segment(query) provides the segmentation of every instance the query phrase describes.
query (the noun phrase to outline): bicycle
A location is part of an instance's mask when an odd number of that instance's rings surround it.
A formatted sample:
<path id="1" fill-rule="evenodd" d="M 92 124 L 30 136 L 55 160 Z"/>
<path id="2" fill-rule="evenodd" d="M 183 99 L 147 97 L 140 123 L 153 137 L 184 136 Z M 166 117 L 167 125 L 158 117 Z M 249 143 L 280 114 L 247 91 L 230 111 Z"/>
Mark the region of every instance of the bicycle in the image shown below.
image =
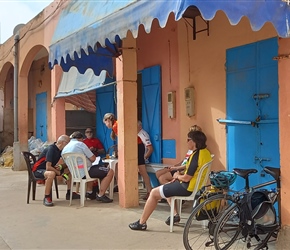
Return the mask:
<path id="1" fill-rule="evenodd" d="M 210 178 L 212 185 L 205 186 L 200 189 L 196 196 L 196 199 L 194 200 L 193 209 L 185 225 L 183 233 L 183 243 L 185 248 L 190 250 L 193 249 L 208 249 L 213 243 L 213 236 L 214 228 L 221 214 L 228 208 L 229 204 L 228 200 L 231 199 L 231 195 L 229 195 L 229 186 L 233 184 L 236 178 L 237 174 L 232 172 L 222 171 L 217 172 L 210 172 Z M 217 180 L 217 182 L 213 183 L 212 180 Z M 217 178 L 211 178 L 213 177 L 219 177 Z"/>
<path id="2" fill-rule="evenodd" d="M 242 198 L 246 193 L 238 195 L 235 202 L 227 209 L 219 219 L 215 227 L 213 236 L 214 240 L 215 249 L 219 250 L 234 249 L 241 249 L 241 247 L 246 245 L 247 249 L 251 248 L 256 250 L 265 248 L 268 249 L 268 241 L 276 240 L 278 232 L 281 226 L 280 205 L 280 168 L 265 167 L 264 171 L 272 176 L 274 180 L 257 185 L 251 188 L 248 193 L 249 194 L 271 184 L 276 183 L 277 187 L 275 191 L 268 191 L 269 201 L 273 204 L 277 202 L 278 210 L 278 217 L 274 206 L 273 209 L 273 213 L 274 217 L 268 225 L 259 224 L 260 222 L 254 223 L 248 226 L 247 221 L 242 220 L 245 210 L 242 205 Z M 265 214 L 263 218 L 265 220 L 271 220 L 271 214 L 268 210 L 264 210 Z"/>
<path id="3" fill-rule="evenodd" d="M 199 194 L 195 200 L 194 207 L 186 223 L 183 234 L 183 243 L 185 248 L 190 250 L 193 249 L 210 249 L 214 244 L 214 231 L 217 224 L 223 214 L 231 205 L 236 203 L 240 193 L 229 189 L 229 186 L 232 185 L 236 178 L 232 179 L 225 178 L 223 182 L 215 183 L 211 183 L 219 189 L 210 192 L 211 185 L 204 187 L 200 190 Z M 258 171 L 255 169 L 234 169 L 233 173 L 245 179 L 245 192 L 250 192 L 249 183 L 249 175 Z M 271 181 L 266 184 L 262 185 L 264 186 L 275 183 L 275 181 Z M 211 178 L 211 182 L 216 179 L 218 178 Z M 253 188 L 259 188 L 259 185 Z M 225 170 L 220 172 L 226 172 Z"/>

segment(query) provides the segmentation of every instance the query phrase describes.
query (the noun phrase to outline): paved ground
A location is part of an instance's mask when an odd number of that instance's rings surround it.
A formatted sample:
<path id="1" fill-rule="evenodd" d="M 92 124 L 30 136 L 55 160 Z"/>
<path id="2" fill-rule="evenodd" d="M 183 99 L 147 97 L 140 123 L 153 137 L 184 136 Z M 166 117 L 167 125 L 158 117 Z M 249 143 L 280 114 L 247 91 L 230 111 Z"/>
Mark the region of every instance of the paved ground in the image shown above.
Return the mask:
<path id="1" fill-rule="evenodd" d="M 166 204 L 158 204 L 157 208 L 147 223 L 148 227 L 148 231 L 133 231 L 129 229 L 128 224 L 140 218 L 144 205 L 144 201 L 140 198 L 140 204 L 138 208 L 125 209 L 120 207 L 118 203 L 118 193 L 114 193 L 114 202 L 110 204 L 97 203 L 96 201 L 86 201 L 85 207 L 79 209 L 79 201 L 73 201 L 73 205 L 69 207 L 69 201 L 65 201 L 66 185 L 59 184 L 60 199 L 54 199 L 55 207 L 47 207 L 43 206 L 42 202 L 44 191 L 44 186 L 37 186 L 36 200 L 26 204 L 27 186 L 27 171 L 14 172 L 10 169 L 0 168 L 0 249 L 86 249 L 184 249 L 182 241 L 183 226 L 191 210 L 192 203 L 188 202 L 183 205 L 183 212 L 181 222 L 179 226 L 174 226 L 174 233 L 169 233 L 169 227 L 163 222 L 169 215 L 169 206 Z M 140 196 L 145 195 L 145 190 L 140 190 Z M 275 249 L 274 243 L 269 249 Z M 205 248 L 211 250 L 214 248 Z"/>
<path id="2" fill-rule="evenodd" d="M 66 185 L 59 185 L 60 195 L 60 200 L 54 199 L 55 207 L 46 207 L 42 205 L 44 190 L 44 186 L 37 186 L 36 200 L 26 204 L 27 186 L 27 172 L 23 171 L 15 172 L 10 169 L 0 168 L 0 249 L 183 249 L 182 237 L 183 227 L 178 225 L 174 227 L 175 232 L 169 233 L 169 227 L 163 222 L 169 215 L 169 205 L 160 203 L 148 222 L 148 230 L 144 232 L 129 230 L 128 224 L 139 219 L 141 213 L 145 202 L 141 200 L 139 208 L 123 209 L 118 204 L 118 193 L 114 193 L 114 202 L 111 204 L 104 204 L 93 201 L 86 201 L 86 206 L 83 208 L 79 208 L 79 201 L 74 201 L 73 206 L 68 206 L 68 201 L 65 200 Z M 190 202 L 184 208 L 184 218 L 181 222 L 185 222 L 190 210 Z M 144 195 L 145 191 L 141 190 L 140 195 Z"/>

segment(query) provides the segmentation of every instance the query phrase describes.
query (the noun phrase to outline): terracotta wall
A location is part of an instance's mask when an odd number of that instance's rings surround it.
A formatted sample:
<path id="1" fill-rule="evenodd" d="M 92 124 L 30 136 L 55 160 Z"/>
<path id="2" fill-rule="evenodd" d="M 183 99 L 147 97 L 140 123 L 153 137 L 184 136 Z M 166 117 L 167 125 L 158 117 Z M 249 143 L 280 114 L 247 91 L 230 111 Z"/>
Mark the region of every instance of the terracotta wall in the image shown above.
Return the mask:
<path id="1" fill-rule="evenodd" d="M 202 127 L 208 138 L 208 147 L 211 152 L 215 154 L 215 160 L 213 166 L 216 169 L 226 168 L 226 139 L 225 126 L 218 123 L 216 119 L 221 118 L 225 118 L 226 98 L 225 94 L 226 82 L 225 64 L 226 56 L 226 49 L 258 41 L 276 36 L 276 32 L 271 24 L 266 24 L 259 32 L 253 32 L 250 26 L 248 19 L 243 18 L 238 25 L 232 26 L 223 12 L 218 12 L 214 19 L 210 23 L 209 37 L 206 32 L 197 33 L 197 39 L 193 40 L 192 28 L 189 24 L 193 22 L 189 18 L 187 23 L 183 18 L 176 23 L 172 14 L 169 18 L 167 26 L 163 29 L 160 28 L 157 21 L 154 21 L 150 34 L 147 34 L 141 27 L 139 30 L 139 35 L 137 39 L 138 55 L 138 70 L 158 64 L 161 64 L 162 71 L 162 139 L 175 139 L 177 159 L 163 159 L 165 163 L 175 163 L 184 157 L 187 147 L 186 141 L 188 129 L 192 124 L 197 124 Z M 191 117 L 187 116 L 185 110 L 184 89 L 188 87 L 194 87 L 195 91 L 195 116 Z M 176 119 L 169 119 L 167 116 L 167 91 L 176 91 Z M 201 19 L 197 18 L 197 30 L 205 28 L 205 24 Z"/>
<path id="2" fill-rule="evenodd" d="M 52 79 L 50 75 L 57 75 L 55 70 L 52 71 L 48 70 L 47 63 L 48 50 L 55 27 L 59 18 L 59 14 L 68 1 L 56 0 L 23 27 L 19 31 L 19 77 L 18 82 L 19 86 L 18 91 L 19 95 L 18 100 L 20 104 L 18 108 L 18 122 L 19 128 L 18 139 L 19 143 L 14 146 L 18 148 L 15 157 L 15 169 L 20 171 L 21 159 L 17 152 L 23 150 L 27 150 L 27 141 L 32 131 L 35 133 L 35 106 L 33 107 L 35 100 L 31 98 L 32 94 L 43 92 L 42 90 L 49 89 L 48 102 L 48 141 L 54 141 L 58 135 L 62 134 L 65 130 L 65 126 L 63 120 L 58 120 L 58 126 L 56 126 L 56 115 L 52 116 L 55 106 L 51 108 L 51 101 L 55 93 L 55 89 L 52 85 L 58 85 L 59 78 Z M 13 68 L 15 59 L 14 54 L 14 40 L 15 36 L 13 34 L 5 43 L 0 45 L 0 57 L 5 59 L 0 61 L 0 87 L 4 88 L 6 79 L 10 77 L 10 70 L 13 76 Z M 6 129 L 4 133 L 0 134 L 0 139 L 12 145 L 14 141 L 14 127 L 13 116 L 14 110 L 9 108 L 13 91 L 13 84 L 8 84 L 6 93 L 8 94 L 5 98 L 5 106 L 4 117 Z M 42 76 L 44 80 L 39 85 L 39 75 L 29 71 L 35 60 L 39 60 L 41 57 L 46 63 L 46 73 Z M 64 102 L 60 101 L 59 110 L 64 110 Z M 43 88 L 38 90 L 31 86 L 39 87 Z M 61 117 L 64 117 L 62 112 L 59 112 Z M 12 77 L 11 82 L 13 83 L 14 79 Z M 6 140 L 9 137 L 10 141 Z M 51 84 L 51 88 L 48 85 Z"/>
<path id="3" fill-rule="evenodd" d="M 148 34 L 144 31 L 143 26 L 140 26 L 137 41 L 137 52 L 138 70 L 139 70 L 156 65 L 161 65 L 161 80 L 162 84 L 161 89 L 162 105 L 162 139 L 175 139 L 178 146 L 180 144 L 180 120 L 182 117 L 180 113 L 176 111 L 176 118 L 172 119 L 168 118 L 167 111 L 167 92 L 172 91 L 176 91 L 177 96 L 179 92 L 179 70 L 178 45 L 177 24 L 172 16 L 171 16 L 165 28 L 160 28 L 156 18 L 152 25 L 151 32 Z M 179 146 L 176 150 L 177 159 L 163 159 L 164 163 L 175 163 L 179 161 L 180 155 L 185 154 L 185 150 L 181 150 Z M 178 97 L 177 102 L 177 107 L 179 107 L 178 101 L 180 101 Z"/>
<path id="4" fill-rule="evenodd" d="M 20 30 L 20 38 L 21 38 L 19 46 L 20 55 L 19 62 L 19 74 L 21 77 L 19 81 L 20 86 L 19 93 L 24 92 L 26 88 L 29 88 L 28 97 L 29 101 L 28 106 L 33 109 L 33 126 L 35 130 L 35 94 L 47 92 L 48 136 L 48 141 L 55 141 L 57 135 L 53 129 L 52 130 L 54 119 L 52 115 L 52 99 L 55 93 L 52 93 L 52 84 L 56 84 L 52 78 L 53 73 L 48 67 L 48 55 L 49 47 L 54 30 L 58 20 L 60 11 L 61 11 L 62 7 L 55 10 L 60 3 L 60 1 L 55 1 L 46 8 L 27 24 L 24 28 Z M 25 125 L 26 123 L 27 116 L 19 116 L 19 123 Z M 26 139 L 21 132 L 19 138 L 20 144 L 25 143 Z M 62 128 L 58 135 L 65 132 L 65 126 L 60 124 L 59 127 Z M 26 112 L 20 108 L 19 111 L 20 114 Z M 44 65 L 44 70 L 40 72 L 40 70 Z M 25 131 L 25 126 L 21 128 Z M 30 115 L 28 115 L 28 116 L 30 120 Z"/>

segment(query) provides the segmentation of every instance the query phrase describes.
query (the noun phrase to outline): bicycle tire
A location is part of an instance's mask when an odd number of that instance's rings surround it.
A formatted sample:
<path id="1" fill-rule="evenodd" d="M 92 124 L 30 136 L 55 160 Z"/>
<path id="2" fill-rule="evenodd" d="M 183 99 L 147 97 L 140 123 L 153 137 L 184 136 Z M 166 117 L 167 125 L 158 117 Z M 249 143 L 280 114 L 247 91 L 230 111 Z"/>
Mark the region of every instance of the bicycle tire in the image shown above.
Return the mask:
<path id="1" fill-rule="evenodd" d="M 214 235 L 214 244 L 216 249 L 219 250 L 224 250 L 229 249 L 232 245 L 237 239 L 240 234 L 242 229 L 240 223 L 239 214 L 239 206 L 236 204 L 232 204 L 224 213 L 221 217 L 217 224 L 215 228 Z"/>
<path id="2" fill-rule="evenodd" d="M 222 213 L 226 210 L 229 205 L 229 201 L 232 201 L 232 196 L 225 194 L 217 194 L 208 198 L 194 208 L 191 213 L 185 225 L 183 233 L 183 242 L 185 249 L 189 250 L 210 249 L 210 247 L 213 247 L 213 236 L 214 228 L 218 220 Z M 201 213 L 205 214 L 205 218 L 201 218 Z M 218 208 L 213 206 L 217 204 L 220 204 Z"/>
<path id="3" fill-rule="evenodd" d="M 240 208 L 235 202 L 226 210 L 220 218 L 216 225 L 213 238 L 214 240 L 214 245 L 216 250 L 239 249 L 251 249 L 258 250 L 267 247 L 267 244 L 272 235 L 273 232 L 262 234 L 256 235 L 259 237 L 251 236 L 253 237 L 248 236 L 246 237 L 242 235 L 243 226 L 240 222 L 240 217 L 239 219 L 240 212 Z"/>

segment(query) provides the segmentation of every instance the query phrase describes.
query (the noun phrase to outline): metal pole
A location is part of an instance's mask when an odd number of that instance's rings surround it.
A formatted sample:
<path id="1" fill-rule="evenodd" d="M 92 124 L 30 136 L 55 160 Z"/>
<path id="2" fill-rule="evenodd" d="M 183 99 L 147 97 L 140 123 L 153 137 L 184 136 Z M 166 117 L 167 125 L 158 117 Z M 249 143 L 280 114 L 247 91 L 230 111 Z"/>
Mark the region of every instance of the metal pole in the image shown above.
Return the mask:
<path id="1" fill-rule="evenodd" d="M 18 76 L 19 58 L 19 53 L 18 49 L 19 43 L 19 34 L 16 34 L 14 38 L 15 43 L 14 44 L 14 100 L 13 104 L 14 110 L 14 142 L 17 142 L 18 140 Z"/>

